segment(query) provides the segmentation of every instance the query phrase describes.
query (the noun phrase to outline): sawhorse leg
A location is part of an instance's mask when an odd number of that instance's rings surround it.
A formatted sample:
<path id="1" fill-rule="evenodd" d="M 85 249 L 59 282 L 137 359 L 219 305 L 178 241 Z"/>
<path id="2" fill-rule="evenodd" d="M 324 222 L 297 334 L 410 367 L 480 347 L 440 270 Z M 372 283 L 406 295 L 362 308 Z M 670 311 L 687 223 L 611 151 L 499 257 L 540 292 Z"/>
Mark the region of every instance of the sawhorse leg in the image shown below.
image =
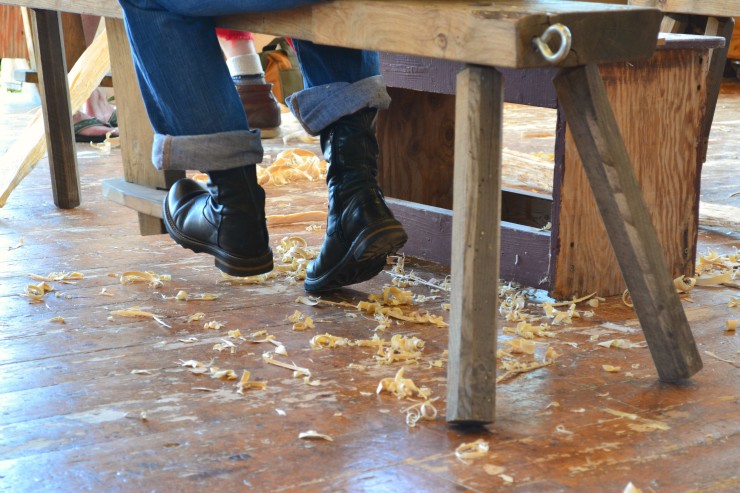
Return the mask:
<path id="1" fill-rule="evenodd" d="M 34 27 L 38 44 L 38 62 L 39 86 L 41 96 L 51 176 L 54 204 L 64 209 L 77 207 L 80 203 L 80 186 L 72 121 L 70 98 L 67 79 L 67 71 L 60 13 L 55 11 L 34 9 Z"/>
<path id="2" fill-rule="evenodd" d="M 580 155 L 600 213 L 631 297 L 660 379 L 671 382 L 689 378 L 702 368 L 702 363 L 690 328 L 668 270 L 661 246 L 644 202 L 597 67 L 588 66 L 562 70 L 554 80 L 559 100 Z"/>
<path id="3" fill-rule="evenodd" d="M 495 413 L 498 277 L 499 271 L 500 199 L 502 145 L 503 76 L 494 68 L 469 66 L 459 73 L 457 79 L 454 180 L 453 191 L 453 215 L 451 269 L 452 279 L 446 421 L 457 423 L 480 424 L 493 422 Z"/>
<path id="4" fill-rule="evenodd" d="M 152 164 L 151 156 L 153 133 L 139 89 L 123 21 L 119 19 L 105 18 L 111 56 L 111 65 L 115 86 L 124 173 L 125 179 L 129 182 L 156 188 L 166 189 L 177 180 L 185 176 L 185 172 L 171 171 L 162 173 L 157 171 Z M 139 213 L 140 234 L 145 235 L 166 233 L 163 224 L 159 218 Z"/>

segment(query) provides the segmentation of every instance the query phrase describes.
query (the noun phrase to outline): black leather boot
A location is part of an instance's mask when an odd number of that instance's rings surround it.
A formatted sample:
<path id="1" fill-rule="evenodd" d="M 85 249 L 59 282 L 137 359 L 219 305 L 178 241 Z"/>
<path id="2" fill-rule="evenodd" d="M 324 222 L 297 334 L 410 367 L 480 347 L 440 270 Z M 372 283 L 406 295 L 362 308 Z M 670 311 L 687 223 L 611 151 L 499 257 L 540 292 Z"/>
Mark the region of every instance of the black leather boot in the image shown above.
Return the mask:
<path id="1" fill-rule="evenodd" d="M 342 118 L 320 133 L 323 154 L 329 163 L 327 175 L 329 205 L 326 234 L 319 256 L 308 266 L 304 289 L 311 291 L 322 291 L 334 289 L 368 280 L 378 274 L 384 268 L 387 256 L 394 253 L 406 243 L 407 235 L 402 226 L 393 216 L 386 204 L 376 179 L 377 169 L 378 145 L 375 134 L 375 118 L 378 111 L 367 108 Z"/>
<path id="2" fill-rule="evenodd" d="M 171 237 L 180 245 L 197 253 L 205 252 L 214 256 L 216 267 L 225 273 L 235 276 L 249 276 L 269 272 L 273 267 L 273 255 L 270 247 L 264 212 L 265 200 L 264 190 L 257 183 L 256 166 L 251 165 L 222 171 L 208 172 L 209 178 L 206 189 L 196 181 L 189 179 L 181 179 L 172 186 L 163 203 L 163 214 L 165 226 Z"/>

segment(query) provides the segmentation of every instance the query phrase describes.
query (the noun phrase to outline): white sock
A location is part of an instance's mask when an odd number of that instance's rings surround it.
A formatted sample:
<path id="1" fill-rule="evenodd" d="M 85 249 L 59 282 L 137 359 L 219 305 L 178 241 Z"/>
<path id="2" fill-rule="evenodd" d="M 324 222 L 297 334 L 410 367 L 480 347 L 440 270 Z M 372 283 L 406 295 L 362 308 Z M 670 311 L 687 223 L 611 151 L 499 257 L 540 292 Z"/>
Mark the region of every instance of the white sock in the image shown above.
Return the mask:
<path id="1" fill-rule="evenodd" d="M 229 71 L 232 76 L 249 75 L 264 75 L 259 57 L 256 53 L 252 54 L 241 55 L 229 58 L 226 61 Z"/>

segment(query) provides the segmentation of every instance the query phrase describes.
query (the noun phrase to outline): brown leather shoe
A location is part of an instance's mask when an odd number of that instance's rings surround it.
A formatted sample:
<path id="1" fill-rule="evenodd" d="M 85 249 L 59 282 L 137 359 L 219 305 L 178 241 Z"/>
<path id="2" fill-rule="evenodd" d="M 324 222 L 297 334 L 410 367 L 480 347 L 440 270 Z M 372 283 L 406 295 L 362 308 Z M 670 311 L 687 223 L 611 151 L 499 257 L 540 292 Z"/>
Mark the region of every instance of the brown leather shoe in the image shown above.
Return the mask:
<path id="1" fill-rule="evenodd" d="M 279 134 L 279 127 L 281 123 L 281 113 L 279 105 L 272 92 L 272 83 L 245 83 L 236 78 L 234 79 L 236 88 L 245 110 L 250 128 L 257 128 L 261 130 L 261 138 L 276 138 Z"/>

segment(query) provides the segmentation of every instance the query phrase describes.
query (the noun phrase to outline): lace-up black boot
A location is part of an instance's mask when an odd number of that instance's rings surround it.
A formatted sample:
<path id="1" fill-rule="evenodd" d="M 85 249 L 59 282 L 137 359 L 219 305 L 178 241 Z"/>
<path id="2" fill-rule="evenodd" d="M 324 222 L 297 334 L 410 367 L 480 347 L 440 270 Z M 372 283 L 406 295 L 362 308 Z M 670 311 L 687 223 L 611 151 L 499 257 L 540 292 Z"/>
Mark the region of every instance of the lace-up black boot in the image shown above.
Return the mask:
<path id="1" fill-rule="evenodd" d="M 322 291 L 334 289 L 368 280 L 378 274 L 384 267 L 387 256 L 394 253 L 406 243 L 407 235 L 399 221 L 394 218 L 385 201 L 376 179 L 377 169 L 378 145 L 375 134 L 376 109 L 367 108 L 342 118 L 321 132 L 321 144 L 324 155 L 329 163 L 327 177 L 329 205 L 326 234 L 319 256 L 308 266 L 304 289 L 311 291 Z"/>
<path id="2" fill-rule="evenodd" d="M 249 276 L 269 272 L 273 267 L 273 256 L 270 247 L 264 212 L 265 200 L 264 190 L 257 183 L 256 166 L 251 165 L 222 171 L 208 171 L 209 179 L 207 189 L 192 179 L 181 179 L 172 186 L 163 203 L 163 215 L 166 228 L 170 235 L 177 243 L 198 253 L 204 252 L 214 256 L 216 267 L 225 273 L 235 276 Z"/>

